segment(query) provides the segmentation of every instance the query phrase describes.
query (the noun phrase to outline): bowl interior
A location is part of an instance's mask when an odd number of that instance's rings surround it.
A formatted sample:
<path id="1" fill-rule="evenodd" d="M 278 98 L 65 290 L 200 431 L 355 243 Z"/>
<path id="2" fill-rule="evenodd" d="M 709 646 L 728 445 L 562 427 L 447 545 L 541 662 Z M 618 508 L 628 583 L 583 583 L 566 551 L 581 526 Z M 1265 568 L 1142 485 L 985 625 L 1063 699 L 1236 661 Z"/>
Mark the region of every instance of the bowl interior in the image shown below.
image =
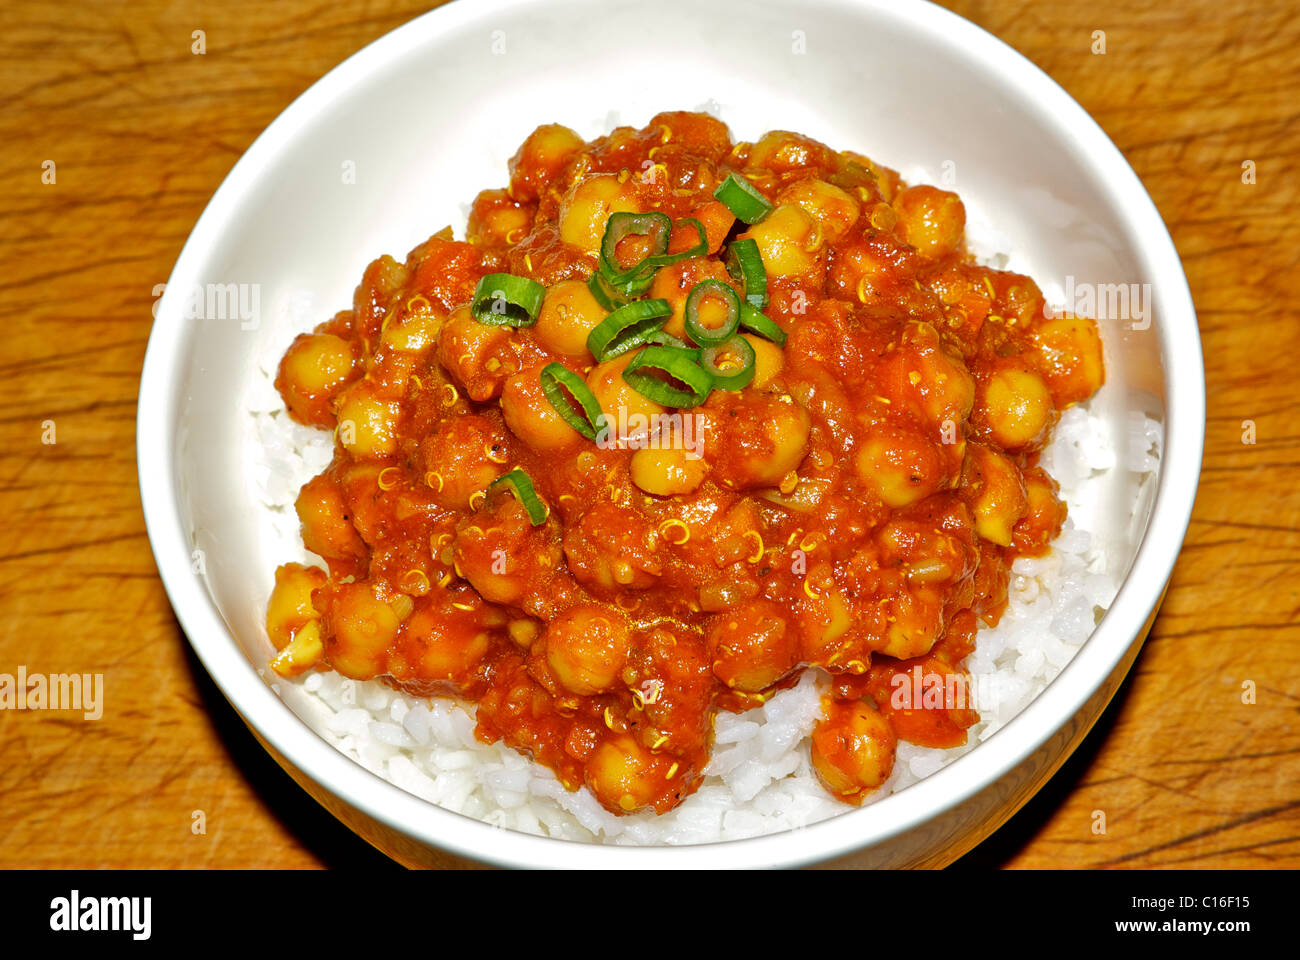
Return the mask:
<path id="1" fill-rule="evenodd" d="M 143 397 L 162 406 L 159 469 L 167 471 L 186 543 L 156 544 L 161 566 L 203 551 L 199 579 L 230 635 L 194 640 L 235 646 L 249 665 L 263 668 L 270 650 L 261 624 L 275 566 L 286 559 L 284 534 L 267 525 L 250 478 L 251 406 L 265 400 L 263 380 L 294 336 L 346 307 L 367 263 L 384 252 L 402 259 L 408 249 L 449 223 L 461 237 L 469 202 L 479 190 L 507 183 L 507 160 L 521 141 L 539 123 L 560 122 L 591 138 L 623 123 L 641 127 L 661 109 L 708 109 L 729 124 L 734 139 L 755 139 L 769 129 L 792 129 L 899 169 L 908 181 L 941 184 L 960 193 L 981 250 L 1009 254 L 1008 267 L 1034 276 L 1052 303 L 1088 284 L 1147 284 L 1142 316 L 1102 319 L 1109 383 L 1094 405 L 1117 441 L 1120 462 L 1094 511 L 1092 526 L 1110 547 L 1114 575 L 1123 575 L 1136 558 L 1153 502 L 1135 503 L 1135 477 L 1125 469 L 1127 417 L 1137 410 L 1164 420 L 1168 401 L 1164 367 L 1171 322 L 1161 311 L 1169 269 L 1146 221 L 1133 217 L 1134 177 L 1116 184 L 1115 153 L 1097 161 L 1098 132 L 1062 93 L 1004 47 L 941 10 L 850 2 L 659 3 L 650 17 L 641 2 L 550 1 L 452 4 L 404 27 L 335 70 L 281 117 L 250 151 L 213 201 L 181 258 L 160 307 L 148 378 L 165 365 Z"/>

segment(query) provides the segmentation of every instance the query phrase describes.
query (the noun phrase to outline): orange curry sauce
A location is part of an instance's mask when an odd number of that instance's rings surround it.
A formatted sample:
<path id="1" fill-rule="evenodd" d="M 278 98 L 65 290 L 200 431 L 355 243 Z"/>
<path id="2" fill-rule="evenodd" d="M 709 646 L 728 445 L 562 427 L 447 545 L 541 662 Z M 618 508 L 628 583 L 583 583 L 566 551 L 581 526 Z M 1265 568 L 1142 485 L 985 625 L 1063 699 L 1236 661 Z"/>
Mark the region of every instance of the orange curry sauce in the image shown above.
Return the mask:
<path id="1" fill-rule="evenodd" d="M 335 459 L 298 497 L 304 542 L 328 567 L 281 566 L 267 616 L 279 674 L 329 668 L 356 680 L 379 678 L 415 696 L 454 695 L 477 704 L 477 736 L 528 752 L 573 790 L 585 783 L 611 812 L 669 811 L 697 788 L 710 755 L 715 711 L 751 709 L 814 665 L 834 678 L 812 744 L 813 767 L 832 794 L 857 804 L 890 774 L 897 738 L 937 748 L 961 744 L 978 714 L 955 703 L 898 705 L 893 678 L 919 665 L 927 677 L 961 674 L 980 620 L 994 625 L 1005 607 L 1009 567 L 1015 556 L 1045 553 L 1066 515 L 1054 482 L 1035 462 L 1062 408 L 1090 397 L 1103 381 L 1101 343 L 1091 320 L 1046 318 L 1042 294 L 1030 278 L 974 265 L 964 246 L 964 209 L 957 195 L 927 186 L 906 187 L 891 169 L 789 132 L 734 145 L 724 124 L 704 114 L 662 113 L 643 129 L 621 128 L 588 144 L 562 126 L 539 127 L 513 157 L 509 187 L 477 196 L 464 242 L 442 230 L 399 262 L 385 255 L 368 266 L 350 308 L 292 343 L 276 383 L 296 421 L 335 431 Z M 755 335 L 756 377 L 744 390 L 716 389 L 696 408 L 672 411 L 637 393 L 620 374 L 635 352 L 597 364 L 585 336 L 606 314 L 587 289 L 610 213 L 661 211 L 674 220 L 669 252 L 689 249 L 697 235 L 676 222 L 693 216 L 704 226 L 710 254 L 661 268 L 646 296 L 667 299 L 675 310 L 663 329 L 682 339 L 684 300 L 695 283 L 711 277 L 735 284 L 724 264 L 728 242 L 752 236 L 762 254 L 771 303 L 762 311 L 788 334 L 783 347 Z M 598 445 L 566 425 L 542 393 L 539 370 L 556 360 L 584 379 L 608 416 L 677 414 L 676 448 L 643 432 Z M 547 288 L 537 325 L 517 328 L 476 323 L 468 307 L 479 279 L 490 272 L 528 277 Z M 731 171 L 744 175 L 774 207 L 749 227 L 713 194 Z M 548 515 L 534 526 L 519 497 L 493 481 L 515 467 L 527 472 Z"/>

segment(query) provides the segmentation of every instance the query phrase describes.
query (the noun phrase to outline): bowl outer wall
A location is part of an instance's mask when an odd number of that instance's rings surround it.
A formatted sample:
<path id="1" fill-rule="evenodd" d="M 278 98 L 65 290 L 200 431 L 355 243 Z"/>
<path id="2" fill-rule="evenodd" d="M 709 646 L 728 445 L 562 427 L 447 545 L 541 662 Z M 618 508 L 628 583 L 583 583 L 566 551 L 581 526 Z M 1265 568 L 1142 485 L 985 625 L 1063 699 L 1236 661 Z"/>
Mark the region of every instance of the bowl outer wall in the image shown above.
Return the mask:
<path id="1" fill-rule="evenodd" d="M 1099 628 L 1049 688 L 978 749 L 897 796 L 800 830 L 749 840 L 671 848 L 633 848 L 558 841 L 504 831 L 430 805 L 362 769 L 316 735 L 279 700 L 232 641 L 225 623 L 199 579 L 189 574 L 190 542 L 178 496 L 178 400 L 184 390 L 178 356 L 184 337 L 181 324 L 155 323 L 143 370 L 139 405 L 137 453 L 145 521 L 164 585 L 196 653 L 232 705 L 277 758 L 332 797 L 331 811 L 346 807 L 418 847 L 489 863 L 514 866 L 633 867 L 792 866 L 827 861 L 894 842 L 900 855 L 878 852 L 866 860 L 893 866 L 939 862 L 968 835 L 984 835 L 1013 812 L 1076 745 L 1119 684 L 1157 608 L 1191 517 L 1204 439 L 1204 377 L 1194 309 L 1176 250 L 1154 205 L 1124 157 L 1083 109 L 1033 64 L 980 28 L 937 6 L 922 2 L 900 10 L 868 0 L 843 0 L 837 5 L 877 16 L 904 17 L 918 30 L 936 32 L 1024 88 L 1033 89 L 1047 121 L 1086 151 L 1144 240 L 1145 257 L 1161 306 L 1160 341 L 1165 380 L 1166 442 L 1154 508 L 1129 574 Z M 461 1 L 426 14 L 372 43 L 317 82 L 270 125 L 237 163 L 197 223 L 174 269 L 169 288 L 185 290 L 199 275 L 205 249 L 217 238 L 262 165 L 355 78 L 445 29 L 526 4 L 528 0 Z M 984 818 L 956 829 L 941 817 L 964 809 Z M 165 293 L 157 311 L 163 319 L 176 311 L 180 293 Z M 1003 798 L 990 804 L 977 798 L 991 791 Z M 1001 791 L 1003 778 L 1018 785 Z"/>

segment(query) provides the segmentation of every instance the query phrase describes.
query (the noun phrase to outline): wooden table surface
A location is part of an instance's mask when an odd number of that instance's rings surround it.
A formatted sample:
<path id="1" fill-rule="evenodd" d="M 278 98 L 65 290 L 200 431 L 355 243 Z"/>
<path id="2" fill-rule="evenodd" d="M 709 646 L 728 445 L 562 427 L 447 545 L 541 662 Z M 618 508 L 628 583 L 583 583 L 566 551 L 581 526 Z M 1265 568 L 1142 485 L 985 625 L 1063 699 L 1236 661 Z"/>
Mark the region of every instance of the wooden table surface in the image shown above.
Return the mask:
<path id="1" fill-rule="evenodd" d="M 4 327 L 0 409 L 0 672 L 103 672 L 105 713 L 97 722 L 66 713 L 0 711 L 0 867 L 305 867 L 391 864 L 323 812 L 263 753 L 191 655 L 156 574 L 141 518 L 134 456 L 136 396 L 154 294 L 211 194 L 255 136 L 303 90 L 346 56 L 420 12 L 420 5 L 396 0 L 81 3 L 5 0 L 0 13 L 0 312 Z M 1208 432 L 1200 497 L 1167 600 L 1129 680 L 1080 750 L 1034 801 L 959 867 L 1300 867 L 1300 431 L 1297 393 L 1300 177 L 1300 103 L 1299 28 L 1293 3 L 1271 0 L 1230 12 L 1213 0 L 1090 3 L 968 0 L 950 5 L 1032 58 L 1088 109 L 1130 159 L 1172 230 L 1198 307 L 1208 377 Z M 194 30 L 205 30 L 206 54 L 191 53 Z M 1096 810 L 1106 812 L 1106 834 L 1092 832 Z M 1105 31 L 1105 54 L 1091 52 L 1098 31 Z M 1243 183 L 1244 162 L 1253 162 L 1256 183 Z M 1253 683 L 1255 703 L 1242 703 L 1244 681 Z M 203 811 L 206 832 L 194 832 L 195 811 Z"/>

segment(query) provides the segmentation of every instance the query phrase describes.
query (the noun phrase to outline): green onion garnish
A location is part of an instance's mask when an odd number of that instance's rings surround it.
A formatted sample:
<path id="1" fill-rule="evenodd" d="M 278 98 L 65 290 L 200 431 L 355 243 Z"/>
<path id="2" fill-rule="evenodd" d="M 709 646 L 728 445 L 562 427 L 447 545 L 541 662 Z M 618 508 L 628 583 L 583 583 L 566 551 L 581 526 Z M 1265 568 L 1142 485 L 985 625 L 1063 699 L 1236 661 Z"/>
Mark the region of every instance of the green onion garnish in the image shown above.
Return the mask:
<path id="1" fill-rule="evenodd" d="M 661 329 L 647 337 L 645 341 L 647 345 L 656 345 L 673 347 L 691 353 L 694 359 L 698 360 L 700 351 L 684 341 Z"/>
<path id="2" fill-rule="evenodd" d="M 677 253 L 665 253 L 647 258 L 647 262 L 656 270 L 660 268 L 674 264 L 681 261 L 707 255 L 708 251 L 708 243 L 706 231 L 702 223 L 696 218 L 687 217 L 676 222 L 675 227 L 690 226 L 697 230 L 698 241 L 694 246 Z"/>
<path id="3" fill-rule="evenodd" d="M 583 437 L 594 441 L 604 425 L 604 416 L 595 397 L 582 378 L 559 362 L 552 362 L 542 369 L 539 376 L 544 395 L 564 421 Z"/>
<path id="4" fill-rule="evenodd" d="M 720 201 L 739 219 L 747 224 L 758 223 L 772 208 L 772 204 L 745 177 L 732 172 L 714 192 L 714 197 Z"/>
<path id="5" fill-rule="evenodd" d="M 516 467 L 491 483 L 487 489 L 490 491 L 501 486 L 508 487 L 526 511 L 533 526 L 538 526 L 545 522 L 548 514 L 547 509 L 536 494 L 533 484 L 526 472 Z"/>
<path id="6" fill-rule="evenodd" d="M 635 213 L 613 212 L 608 218 L 600 249 L 600 264 L 607 277 L 611 279 L 630 277 L 638 272 L 647 258 L 665 253 L 667 249 L 672 225 L 670 218 L 662 212 Z M 650 241 L 651 251 L 646 257 L 629 267 L 624 267 L 618 257 L 617 246 L 623 239 L 632 235 L 647 236 Z"/>
<path id="7" fill-rule="evenodd" d="M 587 285 L 589 290 L 600 305 L 607 311 L 612 311 L 625 304 L 629 301 L 628 297 L 623 296 L 612 288 L 598 269 L 590 277 Z"/>
<path id="8" fill-rule="evenodd" d="M 607 300 L 617 306 L 645 293 L 649 288 L 659 268 L 708 253 L 707 233 L 700 221 L 694 217 L 677 221 L 676 226 L 691 226 L 697 231 L 698 241 L 696 245 L 686 250 L 670 254 L 665 252 L 670 234 L 656 232 L 661 224 L 669 222 L 665 214 L 654 212 L 647 214 L 614 213 L 607 222 L 597 269 L 600 280 L 590 282 L 604 285 L 600 292 L 593 288 L 593 293 L 602 304 Z M 639 225 L 646 227 L 645 234 L 652 237 L 652 253 L 628 268 L 623 268 L 614 251 L 618 241 L 631 233 L 641 232 L 631 228 Z M 638 222 L 634 218 L 652 218 Z M 659 245 L 660 236 L 664 242 Z"/>
<path id="9" fill-rule="evenodd" d="M 740 299 L 731 286 L 719 280 L 707 279 L 696 284 L 687 296 L 684 313 L 686 332 L 693 341 L 702 346 L 724 341 L 735 333 L 740 319 Z M 711 296 L 724 300 L 727 310 L 727 317 L 720 326 L 706 326 L 699 317 L 699 310 L 703 301 Z"/>
<path id="10" fill-rule="evenodd" d="M 484 275 L 477 284 L 471 306 L 472 317 L 478 322 L 487 325 L 503 325 L 515 327 L 531 326 L 535 324 L 545 295 L 545 286 L 530 279 L 503 273 Z"/>
<path id="11" fill-rule="evenodd" d="M 729 244 L 726 266 L 731 276 L 742 283 L 746 302 L 760 310 L 768 305 L 767 280 L 765 270 L 757 243 L 753 238 L 745 238 Z"/>
<path id="12" fill-rule="evenodd" d="M 741 328 L 768 339 L 781 346 L 786 343 L 787 335 L 781 327 L 757 309 L 746 302 L 740 306 L 739 323 Z"/>
<path id="13" fill-rule="evenodd" d="M 637 353 L 622 373 L 624 380 L 640 394 L 665 406 L 679 408 L 692 408 L 704 402 L 713 384 L 712 377 L 696 363 L 692 352 L 666 346 L 649 346 Z M 654 371 L 660 371 L 665 377 L 656 376 Z M 676 386 L 673 381 L 682 384 L 684 388 Z"/>
<path id="14" fill-rule="evenodd" d="M 727 390 L 740 390 L 751 383 L 755 375 L 755 354 L 752 346 L 742 337 L 737 335 L 723 342 L 705 347 L 700 358 L 700 367 L 711 376 L 715 388 Z"/>
<path id="15" fill-rule="evenodd" d="M 586 346 L 598 362 L 604 362 L 620 355 L 635 347 L 645 343 L 648 337 L 661 329 L 665 321 L 673 312 L 669 301 L 661 299 L 632 301 L 614 310 L 589 333 Z"/>
<path id="16" fill-rule="evenodd" d="M 877 182 L 878 178 L 871 170 L 855 161 L 847 161 L 841 170 L 827 177 L 828 182 L 852 194 L 859 188 L 864 187 L 870 188 Z"/>

